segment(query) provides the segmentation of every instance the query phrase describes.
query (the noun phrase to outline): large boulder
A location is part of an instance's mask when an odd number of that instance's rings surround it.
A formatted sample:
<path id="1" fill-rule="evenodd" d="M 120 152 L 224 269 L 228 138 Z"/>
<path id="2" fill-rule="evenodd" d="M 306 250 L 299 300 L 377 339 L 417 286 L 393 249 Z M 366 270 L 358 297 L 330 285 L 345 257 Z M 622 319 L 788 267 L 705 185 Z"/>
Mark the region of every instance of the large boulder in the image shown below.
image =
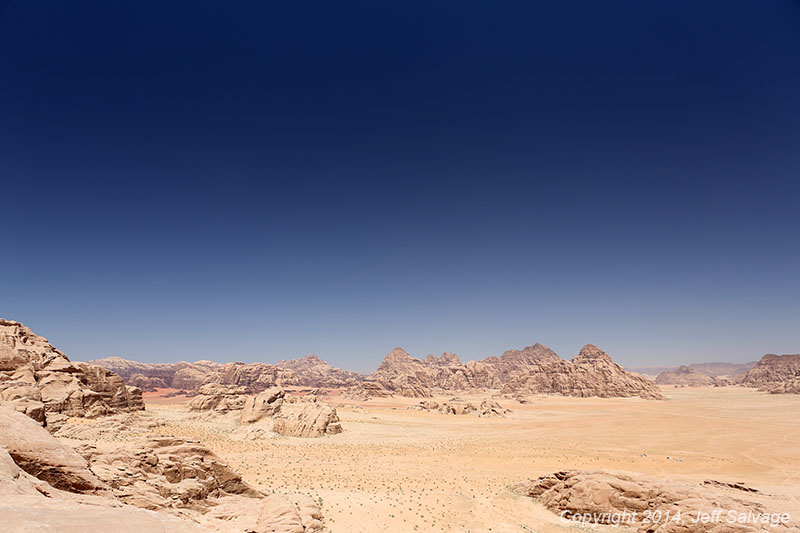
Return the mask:
<path id="1" fill-rule="evenodd" d="M 327 435 L 334 435 L 342 432 L 342 428 L 335 408 L 326 404 L 315 401 L 303 401 L 292 399 L 293 401 L 284 401 L 280 408 L 273 418 L 273 432 L 283 435 L 301 437 L 319 437 Z"/>
<path id="2" fill-rule="evenodd" d="M 281 408 L 284 402 L 285 392 L 278 387 L 273 387 L 254 396 L 248 397 L 245 402 L 243 408 L 240 418 L 241 424 L 249 424 L 257 422 L 265 418 L 270 418 L 276 414 Z"/>

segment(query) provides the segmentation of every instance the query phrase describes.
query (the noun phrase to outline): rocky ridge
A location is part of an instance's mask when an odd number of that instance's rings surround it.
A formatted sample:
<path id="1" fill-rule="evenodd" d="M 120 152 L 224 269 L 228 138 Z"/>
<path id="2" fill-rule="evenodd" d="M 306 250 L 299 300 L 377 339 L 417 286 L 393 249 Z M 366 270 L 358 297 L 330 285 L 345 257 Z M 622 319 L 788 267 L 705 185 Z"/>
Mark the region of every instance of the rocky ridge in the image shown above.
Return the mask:
<path id="1" fill-rule="evenodd" d="M 526 374 L 510 381 L 501 389 L 502 393 L 518 397 L 533 394 L 555 394 L 580 397 L 638 397 L 646 399 L 664 399 L 657 385 L 643 376 L 625 371 L 621 366 L 613 362 L 607 354 L 593 345 L 587 345 L 571 360 L 558 360 L 534 365 Z"/>
<path id="2" fill-rule="evenodd" d="M 94 361 L 118 372 L 124 377 L 145 387 L 157 385 L 196 391 L 202 386 L 211 383 L 245 387 L 249 393 L 258 392 L 277 385 L 345 388 L 342 397 L 360 400 L 398 395 L 408 397 L 428 398 L 434 395 L 462 392 L 476 392 L 501 389 L 508 394 L 533 394 L 544 393 L 580 396 L 661 398 L 658 388 L 647 378 L 626 371 L 593 345 L 586 345 L 572 361 L 562 359 L 546 346 L 538 343 L 519 350 L 508 350 L 498 357 L 493 356 L 479 361 L 462 362 L 456 354 L 446 352 L 440 356 L 429 355 L 422 359 L 415 358 L 399 347 L 388 353 L 376 370 L 367 376 L 335 368 L 313 355 L 290 361 L 281 361 L 277 365 L 233 363 L 219 365 L 206 361 L 198 362 L 196 369 L 188 363 L 175 363 L 168 365 L 147 365 L 115 358 Z"/>
<path id="3" fill-rule="evenodd" d="M 781 355 L 767 354 L 749 371 L 742 377 L 742 384 L 749 387 L 755 387 L 771 393 L 800 393 L 800 354 L 793 354 Z"/>
<path id="4" fill-rule="evenodd" d="M 662 372 L 655 378 L 655 383 L 659 385 L 669 385 L 695 387 L 708 386 L 720 386 L 728 383 L 725 380 L 708 375 L 688 366 L 681 366 L 674 370 Z"/>

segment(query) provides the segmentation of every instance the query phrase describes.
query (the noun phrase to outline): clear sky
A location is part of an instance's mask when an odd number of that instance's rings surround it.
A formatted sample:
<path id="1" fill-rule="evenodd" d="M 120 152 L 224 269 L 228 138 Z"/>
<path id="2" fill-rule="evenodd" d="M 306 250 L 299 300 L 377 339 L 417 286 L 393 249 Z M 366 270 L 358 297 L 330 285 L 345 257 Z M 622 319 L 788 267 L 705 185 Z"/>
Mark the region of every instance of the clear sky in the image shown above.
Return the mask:
<path id="1" fill-rule="evenodd" d="M 315 353 L 337 366 L 370 372 L 398 344 L 416 355 L 453 351 L 465 359 L 480 358 L 539 341 L 570 358 L 586 343 L 596 343 L 624 365 L 651 366 L 714 360 L 747 361 L 768 353 L 800 353 L 800 2 L 785 0 L 744 1 L 374 2 L 68 2 L 0 0 L 0 213 L 2 217 L 0 316 L 21 320 L 79 361 L 113 354 L 144 361 L 215 360 L 267 361 Z"/>

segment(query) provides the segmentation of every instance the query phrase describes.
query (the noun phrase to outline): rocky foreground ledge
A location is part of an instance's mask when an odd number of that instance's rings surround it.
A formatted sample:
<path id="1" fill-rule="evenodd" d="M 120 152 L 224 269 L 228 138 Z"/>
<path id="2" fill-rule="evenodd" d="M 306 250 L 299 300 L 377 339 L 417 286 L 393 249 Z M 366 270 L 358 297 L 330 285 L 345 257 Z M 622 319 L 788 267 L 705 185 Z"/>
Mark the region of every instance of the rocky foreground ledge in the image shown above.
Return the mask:
<path id="1" fill-rule="evenodd" d="M 726 484 L 710 480 L 701 485 L 694 486 L 670 482 L 631 472 L 569 470 L 558 472 L 511 486 L 512 492 L 532 498 L 560 516 L 565 525 L 587 527 L 606 525 L 631 527 L 642 533 L 752 533 L 760 531 L 771 531 L 779 533 L 800 532 L 800 524 L 790 515 L 745 498 L 724 494 L 714 488 L 722 486 L 742 495 L 759 492 L 740 484 Z"/>
<path id="2" fill-rule="evenodd" d="M 92 418 L 116 413 L 143 410 L 142 392 L 138 387 L 126 386 L 120 376 L 104 368 L 86 363 L 72 363 L 65 354 L 54 347 L 45 338 L 35 334 L 21 323 L 0 318 L 0 404 L 16 409 L 45 426 L 58 426 L 68 417 L 83 417 Z"/>
<path id="3" fill-rule="evenodd" d="M 296 494 L 265 494 L 250 486 L 219 457 L 199 441 L 159 433 L 159 422 L 143 413 L 142 390 L 126 385 L 118 374 L 88 363 L 74 363 L 45 339 L 18 322 L 0 319 L 0 522 L 2 531 L 58 531 L 63 533 L 91 531 L 159 531 L 182 532 L 210 531 L 266 533 L 313 533 L 325 530 L 318 504 L 310 496 Z M 319 428 L 318 417 L 300 417 L 295 409 L 288 408 L 280 412 L 285 434 L 309 433 Z M 322 429 L 328 433 L 342 431 L 336 418 Z M 260 412 L 254 403 L 249 415 L 256 418 Z M 216 407 L 226 398 L 212 400 Z M 244 407 L 245 396 L 235 401 Z"/>

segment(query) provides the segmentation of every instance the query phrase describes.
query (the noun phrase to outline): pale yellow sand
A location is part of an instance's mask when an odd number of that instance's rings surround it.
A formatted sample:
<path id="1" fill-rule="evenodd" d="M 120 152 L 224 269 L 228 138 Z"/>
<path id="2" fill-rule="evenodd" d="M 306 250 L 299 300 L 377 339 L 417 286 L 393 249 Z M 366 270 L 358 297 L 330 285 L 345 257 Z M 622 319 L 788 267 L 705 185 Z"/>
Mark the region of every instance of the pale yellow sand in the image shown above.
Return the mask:
<path id="1" fill-rule="evenodd" d="M 334 532 L 403 532 L 407 531 L 518 532 L 564 530 L 557 517 L 530 500 L 511 494 L 505 486 L 524 479 L 568 468 L 629 470 L 693 484 L 707 479 L 744 482 L 764 493 L 754 498 L 800 519 L 800 395 L 771 395 L 744 388 L 664 389 L 668 401 L 532 397 L 530 405 L 499 399 L 500 404 L 515 411 L 508 419 L 484 419 L 405 410 L 418 400 L 398 398 L 349 403 L 338 408 L 345 433 L 315 440 L 281 437 L 255 442 L 231 440 L 229 423 L 190 420 L 179 405 L 148 404 L 150 412 L 169 420 L 166 430 L 200 439 L 224 458 L 251 483 L 266 491 L 304 492 L 320 499 L 328 528 Z M 753 497 L 737 491 L 728 491 L 734 497 Z M 466 396 L 477 404 L 485 395 Z"/>

